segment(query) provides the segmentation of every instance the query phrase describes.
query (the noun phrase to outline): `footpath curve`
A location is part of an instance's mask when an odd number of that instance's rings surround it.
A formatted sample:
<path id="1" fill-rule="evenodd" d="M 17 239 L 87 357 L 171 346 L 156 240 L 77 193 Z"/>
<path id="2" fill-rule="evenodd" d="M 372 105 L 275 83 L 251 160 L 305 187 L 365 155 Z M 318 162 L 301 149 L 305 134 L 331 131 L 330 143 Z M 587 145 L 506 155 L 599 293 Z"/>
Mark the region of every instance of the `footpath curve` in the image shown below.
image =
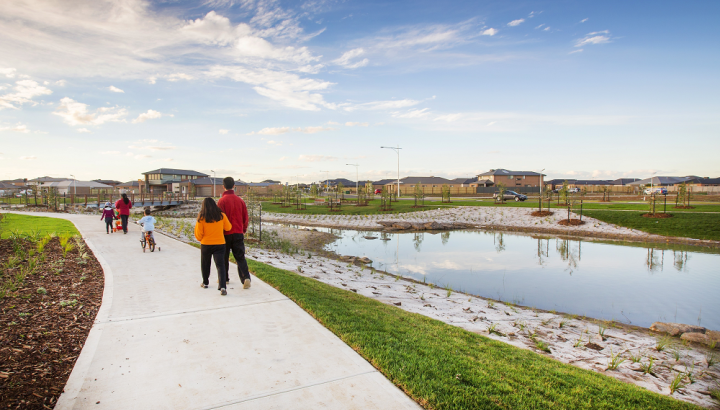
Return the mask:
<path id="1" fill-rule="evenodd" d="M 139 229 L 134 225 L 126 236 L 121 233 L 107 234 L 98 216 L 37 213 L 21 213 L 27 215 L 64 218 L 74 223 L 104 269 L 105 283 L 102 306 L 64 390 L 55 409 L 276 409 L 297 408 L 388 409 L 417 409 L 421 408 L 347 345 L 284 295 L 255 277 L 251 289 L 243 290 L 235 270 L 228 287 L 228 295 L 223 297 L 214 289 L 216 274 L 213 267 L 210 288 L 200 289 L 199 250 L 162 235 L 155 235 L 162 252 L 143 253 L 139 245 Z"/>

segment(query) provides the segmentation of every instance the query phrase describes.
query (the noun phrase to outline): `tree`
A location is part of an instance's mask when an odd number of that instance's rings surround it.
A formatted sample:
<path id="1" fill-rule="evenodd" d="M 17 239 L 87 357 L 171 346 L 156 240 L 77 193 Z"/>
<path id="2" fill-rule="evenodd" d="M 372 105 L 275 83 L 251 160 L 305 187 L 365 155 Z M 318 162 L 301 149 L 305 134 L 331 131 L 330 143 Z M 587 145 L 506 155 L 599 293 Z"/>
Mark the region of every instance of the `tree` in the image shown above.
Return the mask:
<path id="1" fill-rule="evenodd" d="M 420 184 L 420 182 L 418 182 L 415 186 L 414 191 L 414 195 L 415 207 L 420 207 L 424 206 L 424 190 Z"/>
<path id="2" fill-rule="evenodd" d="M 319 192 L 319 189 L 317 184 L 313 183 L 311 186 L 310 192 L 312 197 L 314 198 L 318 196 Z"/>
<path id="3" fill-rule="evenodd" d="M 501 203 L 504 203 L 504 195 L 507 189 L 506 190 L 506 185 L 503 183 L 498 183 L 497 186 L 498 192 L 496 198 L 496 203 L 498 198 L 499 198 Z"/>
<path id="4" fill-rule="evenodd" d="M 340 199 L 341 201 L 344 200 L 344 184 L 343 186 L 342 182 L 338 182 L 337 187 L 338 192 L 340 195 Z"/>
<path id="5" fill-rule="evenodd" d="M 562 187 L 559 192 L 560 199 L 567 205 L 568 204 L 569 194 L 569 184 L 567 180 L 565 180 L 562 185 Z"/>
<path id="6" fill-rule="evenodd" d="M 442 202 L 445 203 L 451 203 L 451 192 L 450 188 L 447 184 L 443 184 L 441 190 L 442 188 Z"/>

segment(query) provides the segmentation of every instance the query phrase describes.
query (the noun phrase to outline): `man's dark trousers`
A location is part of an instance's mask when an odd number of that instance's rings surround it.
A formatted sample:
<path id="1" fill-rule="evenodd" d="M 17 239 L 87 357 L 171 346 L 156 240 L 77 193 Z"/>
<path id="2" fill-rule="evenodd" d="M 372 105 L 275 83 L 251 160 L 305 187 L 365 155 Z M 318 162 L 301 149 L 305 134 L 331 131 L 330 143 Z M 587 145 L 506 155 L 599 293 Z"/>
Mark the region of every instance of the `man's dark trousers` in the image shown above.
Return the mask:
<path id="1" fill-rule="evenodd" d="M 233 234 L 224 236 L 225 240 L 225 270 L 227 273 L 227 280 L 229 280 L 229 260 L 230 252 L 232 252 L 237 264 L 239 276 L 241 283 L 244 283 L 245 279 L 250 279 L 250 275 L 249 270 L 245 256 L 244 235 L 239 233 L 235 233 Z"/>

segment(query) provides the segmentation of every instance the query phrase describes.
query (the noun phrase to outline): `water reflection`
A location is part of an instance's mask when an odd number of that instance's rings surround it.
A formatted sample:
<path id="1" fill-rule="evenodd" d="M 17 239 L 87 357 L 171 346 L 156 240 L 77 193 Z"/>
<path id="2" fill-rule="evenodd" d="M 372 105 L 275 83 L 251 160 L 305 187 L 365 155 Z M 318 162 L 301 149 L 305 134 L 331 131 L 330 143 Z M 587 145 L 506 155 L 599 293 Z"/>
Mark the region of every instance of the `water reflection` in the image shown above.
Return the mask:
<path id="1" fill-rule="evenodd" d="M 563 238 L 539 237 L 501 232 L 473 231 L 402 233 L 379 233 L 379 240 L 366 240 L 367 232 L 330 230 L 342 238 L 329 246 L 342 255 L 366 256 L 373 260 L 375 267 L 437 285 L 487 297 L 524 303 L 529 306 L 648 326 L 655 320 L 676 321 L 692 324 L 700 323 L 708 328 L 720 329 L 720 319 L 717 315 L 702 317 L 701 312 L 720 312 L 720 272 L 717 268 L 720 255 L 707 251 L 668 246 L 643 246 L 636 244 L 599 243 Z"/>

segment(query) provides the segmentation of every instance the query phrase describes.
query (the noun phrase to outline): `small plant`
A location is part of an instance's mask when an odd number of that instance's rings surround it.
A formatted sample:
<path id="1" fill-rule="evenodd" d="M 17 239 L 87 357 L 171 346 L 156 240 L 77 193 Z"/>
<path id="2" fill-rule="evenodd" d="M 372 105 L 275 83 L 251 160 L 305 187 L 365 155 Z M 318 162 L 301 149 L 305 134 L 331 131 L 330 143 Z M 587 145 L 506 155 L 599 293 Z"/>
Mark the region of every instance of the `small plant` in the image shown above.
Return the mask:
<path id="1" fill-rule="evenodd" d="M 552 318 L 548 318 L 550 319 L 546 319 L 542 321 L 541 322 L 541 323 L 543 326 L 547 326 L 552 322 Z"/>
<path id="2" fill-rule="evenodd" d="M 696 375 L 694 371 L 695 370 L 695 366 L 696 365 L 692 364 L 688 367 L 686 364 L 685 369 L 685 374 L 688 379 L 689 383 L 690 384 L 691 384 L 695 383 L 696 379 Z"/>
<path id="3" fill-rule="evenodd" d="M 608 328 L 606 324 L 601 323 L 598 327 L 598 333 L 601 338 L 603 341 L 607 339 L 607 337 L 605 334 Z"/>
<path id="4" fill-rule="evenodd" d="M 581 335 L 574 344 L 573 347 L 578 348 L 582 346 L 582 335 Z"/>
<path id="5" fill-rule="evenodd" d="M 654 364 L 655 358 L 651 357 L 650 356 L 649 361 L 649 362 L 645 364 L 641 363 L 640 366 L 644 374 L 648 374 L 655 375 L 653 368 L 654 368 Z"/>
<path id="6" fill-rule="evenodd" d="M 562 319 L 559 323 L 559 328 L 562 328 L 569 323 L 569 320 L 564 318 L 565 319 Z"/>
<path id="7" fill-rule="evenodd" d="M 449 298 L 450 297 L 452 293 L 452 289 L 448 286 L 446 289 L 446 296 Z"/>
<path id="8" fill-rule="evenodd" d="M 302 268 L 301 266 L 297 266 L 297 271 L 300 273 L 302 273 Z"/>
<path id="9" fill-rule="evenodd" d="M 47 290 L 43 287 L 39 287 L 36 291 L 38 294 L 42 294 L 43 295 L 47 294 Z"/>
<path id="10" fill-rule="evenodd" d="M 716 347 L 717 342 L 713 340 L 713 341 L 710 342 L 709 347 L 712 350 L 714 350 Z"/>
<path id="11" fill-rule="evenodd" d="M 491 334 L 495 334 L 499 336 L 506 336 L 498 330 L 497 329 L 497 323 L 492 323 L 490 327 L 488 328 L 488 332 Z"/>
<path id="12" fill-rule="evenodd" d="M 548 344 L 540 339 L 536 338 L 532 341 L 534 341 L 535 345 L 539 350 L 544 351 L 548 353 L 552 353 L 550 348 Z"/>
<path id="13" fill-rule="evenodd" d="M 709 391 L 710 394 L 715 400 L 720 402 L 720 386 L 715 386 L 714 388 L 710 388 Z"/>
<path id="14" fill-rule="evenodd" d="M 670 352 L 672 356 L 676 361 L 676 362 L 680 360 L 681 356 L 681 352 L 677 349 L 671 349 Z"/>
<path id="15" fill-rule="evenodd" d="M 717 357 L 716 355 L 712 353 L 708 353 L 705 357 L 707 365 L 708 368 L 712 366 L 716 363 L 717 363 Z"/>
<path id="16" fill-rule="evenodd" d="M 634 363 L 640 363 L 643 357 L 643 355 L 639 352 L 636 354 L 630 353 L 629 355 L 629 359 Z"/>
<path id="17" fill-rule="evenodd" d="M 72 301 L 66 300 L 62 301 L 59 303 L 61 307 L 71 306 L 75 306 L 77 304 L 77 300 L 76 299 L 70 300 Z"/>
<path id="18" fill-rule="evenodd" d="M 492 301 L 488 300 L 487 303 L 488 308 L 493 309 L 494 309 L 495 303 Z"/>
<path id="19" fill-rule="evenodd" d="M 685 375 L 684 373 L 678 373 L 673 379 L 670 384 L 669 387 L 671 396 L 676 390 L 683 388 L 687 385 L 684 381 Z"/>
<path id="20" fill-rule="evenodd" d="M 554 309 L 549 312 L 552 314 L 556 314 L 556 310 Z"/>
<path id="21" fill-rule="evenodd" d="M 669 336 L 665 336 L 657 340 L 655 350 L 659 352 L 663 351 L 670 346 L 671 346 L 672 340 Z"/>
<path id="22" fill-rule="evenodd" d="M 619 366 L 619 365 L 625 361 L 625 359 L 621 357 L 619 351 L 617 354 L 613 353 L 612 349 L 611 348 L 610 355 L 610 361 L 609 359 L 607 370 L 616 370 Z"/>

